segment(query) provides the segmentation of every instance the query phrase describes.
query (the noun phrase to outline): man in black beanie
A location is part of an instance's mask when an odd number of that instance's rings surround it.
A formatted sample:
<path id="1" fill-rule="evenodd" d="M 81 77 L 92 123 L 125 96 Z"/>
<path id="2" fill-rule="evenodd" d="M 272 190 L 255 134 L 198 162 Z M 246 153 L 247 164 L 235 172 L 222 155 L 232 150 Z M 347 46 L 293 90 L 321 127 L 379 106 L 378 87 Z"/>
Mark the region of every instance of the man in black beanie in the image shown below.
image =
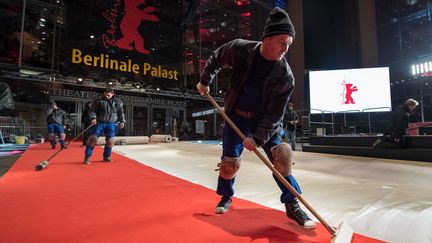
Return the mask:
<path id="1" fill-rule="evenodd" d="M 203 95 L 209 92 L 209 87 L 217 73 L 223 68 L 232 68 L 232 73 L 229 86 L 224 101 L 225 111 L 230 118 L 247 137 L 243 141 L 227 123 L 224 127 L 223 142 L 223 150 L 221 158 L 217 189 L 217 194 L 222 197 L 216 207 L 215 212 L 221 214 L 227 212 L 234 194 L 234 183 L 236 174 L 240 167 L 240 157 L 244 148 L 253 150 L 261 146 L 277 170 L 281 173 L 297 192 L 301 193 L 300 187 L 291 173 L 292 151 L 288 144 L 281 142 L 284 132 L 281 125 L 286 106 L 294 87 L 294 76 L 285 58 L 287 52 L 295 36 L 295 29 L 287 13 L 280 8 L 276 7 L 270 13 L 264 29 L 261 42 L 239 39 L 228 42 L 214 51 L 207 61 L 201 76 L 201 80 L 197 85 L 198 92 Z M 316 225 L 300 207 L 296 198 L 277 178 L 273 176 L 282 192 L 281 202 L 285 204 L 287 216 L 305 228 L 313 229 Z"/>

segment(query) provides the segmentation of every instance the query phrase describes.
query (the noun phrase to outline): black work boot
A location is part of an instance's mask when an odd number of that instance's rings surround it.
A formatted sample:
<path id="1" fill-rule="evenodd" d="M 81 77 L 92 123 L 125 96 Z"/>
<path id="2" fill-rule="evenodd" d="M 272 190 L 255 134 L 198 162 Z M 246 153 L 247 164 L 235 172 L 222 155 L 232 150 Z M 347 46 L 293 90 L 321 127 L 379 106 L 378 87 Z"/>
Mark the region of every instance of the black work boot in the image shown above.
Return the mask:
<path id="1" fill-rule="evenodd" d="M 103 159 L 103 162 L 112 162 L 112 161 L 111 157 L 107 157 Z"/>
<path id="2" fill-rule="evenodd" d="M 82 163 L 86 164 L 90 164 L 90 158 L 91 157 L 87 156 L 84 158 L 84 162 Z"/>
<path id="3" fill-rule="evenodd" d="M 301 226 L 307 229 L 314 229 L 316 226 L 315 222 L 311 220 L 305 212 L 301 209 L 299 204 L 298 203 L 297 199 L 296 199 L 291 202 L 287 203 L 285 203 L 286 211 L 286 215 L 290 218 L 294 220 Z"/>
<path id="4" fill-rule="evenodd" d="M 228 211 L 228 209 L 232 203 L 232 201 L 231 197 L 227 197 L 223 196 L 220 201 L 217 205 L 215 209 L 215 213 L 219 214 L 223 214 Z"/>

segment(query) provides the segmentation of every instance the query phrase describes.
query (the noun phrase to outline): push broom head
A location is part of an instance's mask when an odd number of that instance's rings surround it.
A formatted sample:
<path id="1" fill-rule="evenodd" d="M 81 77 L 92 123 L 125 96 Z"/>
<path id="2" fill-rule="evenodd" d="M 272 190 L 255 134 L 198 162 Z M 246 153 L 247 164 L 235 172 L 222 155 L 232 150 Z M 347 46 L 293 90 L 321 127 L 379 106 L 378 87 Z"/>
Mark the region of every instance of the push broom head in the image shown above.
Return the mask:
<path id="1" fill-rule="evenodd" d="M 38 171 L 42 170 L 46 167 L 47 167 L 49 162 L 46 160 L 44 160 L 44 161 L 35 166 L 35 170 Z"/>
<path id="2" fill-rule="evenodd" d="M 353 230 L 351 226 L 350 226 L 346 223 L 342 222 L 337 229 L 336 235 L 332 238 L 331 243 L 351 243 L 354 231 Z"/>

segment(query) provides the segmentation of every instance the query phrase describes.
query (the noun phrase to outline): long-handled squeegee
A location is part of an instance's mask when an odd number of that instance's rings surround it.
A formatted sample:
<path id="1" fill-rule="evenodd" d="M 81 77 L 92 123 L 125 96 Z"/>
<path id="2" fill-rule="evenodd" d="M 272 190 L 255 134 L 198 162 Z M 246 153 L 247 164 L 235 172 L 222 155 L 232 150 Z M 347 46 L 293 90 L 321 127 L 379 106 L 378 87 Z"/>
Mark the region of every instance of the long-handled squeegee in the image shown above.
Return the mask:
<path id="1" fill-rule="evenodd" d="M 260 152 L 255 148 L 253 151 L 261 160 L 273 173 L 284 185 L 293 195 L 297 197 L 308 210 L 323 224 L 332 236 L 331 243 L 344 243 L 351 242 L 353 234 L 353 229 L 346 223 L 342 222 L 337 229 L 337 230 L 328 224 L 318 213 L 289 183 L 274 167 L 270 161 Z M 208 99 L 219 112 L 223 117 L 224 119 L 243 140 L 246 138 L 246 137 L 232 121 L 221 108 L 210 94 L 206 93 L 206 96 Z"/>

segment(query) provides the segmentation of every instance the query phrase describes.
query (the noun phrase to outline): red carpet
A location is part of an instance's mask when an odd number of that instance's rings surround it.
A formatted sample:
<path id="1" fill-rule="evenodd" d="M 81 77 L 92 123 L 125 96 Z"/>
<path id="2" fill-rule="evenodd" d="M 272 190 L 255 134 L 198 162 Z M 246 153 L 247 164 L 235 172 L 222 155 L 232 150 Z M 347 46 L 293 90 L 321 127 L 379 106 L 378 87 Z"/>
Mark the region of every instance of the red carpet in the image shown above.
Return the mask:
<path id="1" fill-rule="evenodd" d="M 82 165 L 84 151 L 76 142 L 52 160 L 46 169 L 38 172 L 34 171 L 34 166 L 46 159 L 56 151 L 49 149 L 49 144 L 33 145 L 24 153 L 10 170 L 0 180 L 0 242 L 155 242 L 315 242 L 330 242 L 330 235 L 321 225 L 314 231 L 303 230 L 294 223 L 288 220 L 283 212 L 267 208 L 244 200 L 234 199 L 234 205 L 226 215 L 217 215 L 213 213 L 214 207 L 219 198 L 212 190 L 177 178 L 143 165 L 117 154 L 113 154 L 113 163 L 98 162 L 102 157 L 102 149 L 96 148 L 90 165 Z M 352 242 L 379 242 L 356 234 Z"/>

